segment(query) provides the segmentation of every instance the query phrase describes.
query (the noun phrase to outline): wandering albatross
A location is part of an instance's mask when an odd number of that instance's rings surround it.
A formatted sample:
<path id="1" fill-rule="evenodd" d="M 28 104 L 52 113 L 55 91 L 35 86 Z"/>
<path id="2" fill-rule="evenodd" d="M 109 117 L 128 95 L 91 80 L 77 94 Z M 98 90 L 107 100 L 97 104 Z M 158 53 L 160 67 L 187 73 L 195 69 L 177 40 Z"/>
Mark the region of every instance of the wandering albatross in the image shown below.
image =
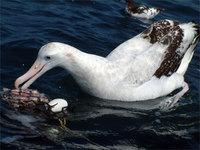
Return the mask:
<path id="1" fill-rule="evenodd" d="M 126 4 L 126 12 L 130 14 L 131 16 L 139 18 L 148 19 L 152 19 L 156 16 L 162 11 L 164 11 L 164 9 L 162 8 L 150 8 L 146 6 L 140 5 L 136 5 L 134 2 L 134 0 L 125 0 Z"/>
<path id="2" fill-rule="evenodd" d="M 27 81 L 21 88 L 24 89 L 28 88 L 35 80 L 47 71 L 57 66 L 63 68 L 68 71 L 83 90 L 91 95 L 104 99 L 126 101 L 139 101 L 158 98 L 169 94 L 174 90 L 182 87 L 182 90 L 173 96 L 172 103 L 176 103 L 180 97 L 182 97 L 189 89 L 188 85 L 184 80 L 184 75 L 191 60 L 200 35 L 198 26 L 194 22 L 184 23 L 182 24 L 176 21 L 166 20 L 161 20 L 154 23 L 143 32 L 121 44 L 116 48 L 106 57 L 99 56 L 83 52 L 67 44 L 56 42 L 49 43 L 41 47 L 36 60 L 32 67 L 23 75 L 15 81 L 15 87 L 19 89 L 19 85 Z"/>

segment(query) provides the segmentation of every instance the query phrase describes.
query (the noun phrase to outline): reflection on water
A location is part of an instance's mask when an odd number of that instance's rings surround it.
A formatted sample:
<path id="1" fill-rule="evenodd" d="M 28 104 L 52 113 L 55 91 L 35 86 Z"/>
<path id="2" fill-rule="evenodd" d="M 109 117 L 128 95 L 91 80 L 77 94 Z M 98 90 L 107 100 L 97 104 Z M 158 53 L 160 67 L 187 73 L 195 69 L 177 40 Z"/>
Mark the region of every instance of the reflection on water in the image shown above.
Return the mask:
<path id="1" fill-rule="evenodd" d="M 192 122 L 184 123 L 184 118 L 192 119 L 190 115 L 186 115 L 182 110 L 185 106 L 181 105 L 171 109 L 160 109 L 160 103 L 169 98 L 167 97 L 141 102 L 126 102 L 102 100 L 84 94 L 80 97 L 86 98 L 77 103 L 75 110 L 67 120 L 66 129 L 64 129 L 60 126 L 59 121 L 53 118 L 45 118 L 45 116 L 39 115 L 37 113 L 29 115 L 28 112 L 23 113 L 18 110 L 11 110 L 5 113 L 0 112 L 2 118 L 1 123 L 4 130 L 2 132 L 4 136 L 1 141 L 3 144 L 7 144 L 11 147 L 17 147 L 19 146 L 25 148 L 53 148 L 56 144 L 56 147 L 65 148 L 98 149 L 100 147 L 103 149 L 110 148 L 119 149 L 123 147 L 129 148 L 134 147 L 138 148 L 143 147 L 143 142 L 140 142 L 141 138 L 147 137 L 157 139 L 157 136 L 162 137 L 166 140 L 166 138 L 170 137 L 172 141 L 176 138 L 180 138 L 186 140 L 190 140 L 194 138 L 193 136 L 189 136 L 190 132 L 183 126 L 199 126 L 198 120 Z M 115 139 L 117 143 L 113 142 L 114 145 L 106 144 L 102 137 L 109 141 Z M 49 145 L 44 143 L 47 140 L 53 142 Z M 176 117 L 176 122 L 179 124 L 173 124 L 174 117 Z M 39 139 L 42 143 L 37 143 L 35 139 Z M 197 141 L 192 141 L 197 145 Z M 29 144 L 23 144 L 27 142 L 27 139 Z M 196 132 L 195 128 L 192 132 Z M 122 136 L 124 140 L 120 140 Z M 76 144 L 71 144 L 75 142 L 76 140 Z M 152 144 L 150 141 L 149 146 Z"/>
<path id="2" fill-rule="evenodd" d="M 67 131 L 63 131 L 58 120 L 56 118 L 39 113 L 22 112 L 14 108 L 5 101 L 0 99 L 1 127 L 1 149 L 8 149 L 97 149 L 101 148 L 120 149 L 132 149 L 136 148 L 147 149 L 199 149 L 199 128 L 200 124 L 199 117 L 199 112 L 200 71 L 199 73 L 200 48 L 198 43 L 191 63 L 185 76 L 185 81 L 189 84 L 190 89 L 180 100 L 175 107 L 168 109 L 162 109 L 160 105 L 166 101 L 166 97 L 148 101 L 138 102 L 125 102 L 104 100 L 92 97 L 81 92 L 81 91 L 73 79 L 66 71 L 59 69 L 52 70 L 37 80 L 30 88 L 35 89 L 53 98 L 61 97 L 67 100 L 74 107 L 74 111 L 67 120 Z M 1 1 L 1 38 L 0 42 L 1 46 L 1 79 L 0 90 L 4 87 L 13 88 L 14 80 L 28 70 L 34 61 L 41 46 L 49 42 L 56 41 L 66 43 L 80 49 L 85 52 L 105 56 L 113 49 L 121 43 L 146 29 L 150 23 L 144 22 L 126 15 L 124 12 L 125 2 L 113 0 L 108 1 L 94 0 L 78 1 L 80 0 L 68 1 L 59 0 L 55 2 L 49 1 L 31 1 L 13 0 L 13 1 Z M 167 19 L 177 20 L 181 22 L 188 22 L 193 20 L 200 24 L 199 19 L 199 2 L 195 0 L 185 1 L 183 2 L 179 0 L 172 1 L 168 0 L 162 1 L 135 1 L 144 5 L 165 8 L 163 12 L 152 21 Z"/>

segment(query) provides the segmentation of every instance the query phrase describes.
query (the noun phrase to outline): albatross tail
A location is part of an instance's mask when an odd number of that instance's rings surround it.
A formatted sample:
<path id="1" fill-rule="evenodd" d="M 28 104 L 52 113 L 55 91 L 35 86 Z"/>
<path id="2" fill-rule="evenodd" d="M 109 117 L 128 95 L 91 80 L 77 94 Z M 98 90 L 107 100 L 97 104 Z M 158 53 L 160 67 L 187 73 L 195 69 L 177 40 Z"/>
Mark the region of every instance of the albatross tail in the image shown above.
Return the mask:
<path id="1" fill-rule="evenodd" d="M 177 73 L 184 75 L 187 70 L 189 64 L 193 56 L 195 47 L 197 46 L 199 38 L 200 38 L 200 30 L 199 32 L 200 27 L 196 24 L 193 22 L 191 22 L 187 24 L 181 24 L 180 27 L 183 31 L 184 37 L 183 36 L 183 41 L 181 46 L 186 47 L 187 47 L 186 51 L 179 67 L 177 71 Z"/>

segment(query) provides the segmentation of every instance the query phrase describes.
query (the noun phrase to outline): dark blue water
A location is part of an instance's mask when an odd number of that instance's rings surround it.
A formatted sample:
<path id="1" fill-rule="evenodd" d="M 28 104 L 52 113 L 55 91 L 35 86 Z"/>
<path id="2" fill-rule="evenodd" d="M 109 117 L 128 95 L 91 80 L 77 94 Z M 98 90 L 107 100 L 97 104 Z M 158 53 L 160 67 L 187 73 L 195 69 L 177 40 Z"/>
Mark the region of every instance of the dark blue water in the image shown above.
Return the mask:
<path id="1" fill-rule="evenodd" d="M 50 71 L 38 79 L 30 88 L 35 89 L 53 98 L 60 97 L 67 99 L 69 103 L 75 106 L 75 110 L 71 117 L 67 122 L 67 128 L 77 132 L 84 136 L 69 134 L 59 130 L 59 123 L 57 120 L 43 117 L 38 114 L 28 114 L 20 112 L 1 99 L 0 111 L 1 113 L 1 149 L 99 149 L 105 147 L 112 149 L 135 149 L 139 148 L 144 149 L 199 149 L 200 131 L 200 95 L 200 45 L 198 44 L 188 70 L 185 76 L 185 80 L 189 83 L 190 89 L 181 99 L 176 107 L 169 110 L 154 109 L 154 102 L 132 102 L 132 103 L 112 101 L 107 101 L 95 98 L 83 93 L 70 75 L 64 70 L 57 68 Z M 101 56 L 105 56 L 111 52 L 119 44 L 145 30 L 148 24 L 128 16 L 124 11 L 125 5 L 124 1 L 114 0 L 50 0 L 1 0 L 1 37 L 0 41 L 1 47 L 1 81 L 0 88 L 6 87 L 13 88 L 15 79 L 27 71 L 37 57 L 37 53 L 40 47 L 48 42 L 57 41 L 69 44 L 85 52 L 96 54 Z M 198 0 L 136 0 L 136 2 L 145 5 L 165 8 L 166 10 L 157 16 L 153 21 L 164 19 L 170 19 L 185 22 L 194 21 L 200 24 L 200 4 Z M 84 138 L 85 136 L 97 144 L 91 142 Z"/>

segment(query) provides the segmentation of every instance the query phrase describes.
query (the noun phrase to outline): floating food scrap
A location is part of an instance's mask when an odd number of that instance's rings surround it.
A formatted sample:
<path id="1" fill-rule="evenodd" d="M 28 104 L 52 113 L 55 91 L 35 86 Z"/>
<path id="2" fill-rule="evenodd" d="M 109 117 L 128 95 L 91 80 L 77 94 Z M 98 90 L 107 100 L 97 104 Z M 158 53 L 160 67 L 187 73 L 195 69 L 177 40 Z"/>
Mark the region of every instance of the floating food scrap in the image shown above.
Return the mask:
<path id="1" fill-rule="evenodd" d="M 46 95 L 38 92 L 39 91 L 28 89 L 12 89 L 12 90 L 7 88 L 3 88 L 3 91 L 0 93 L 3 100 L 7 101 L 9 104 L 16 108 L 27 110 L 33 110 L 33 111 L 38 108 L 38 105 L 43 105 L 49 102 L 51 100 L 45 96 Z"/>
<path id="2" fill-rule="evenodd" d="M 28 89 L 13 89 L 3 88 L 3 90 L 4 91 L 0 92 L 2 99 L 9 103 L 11 105 L 15 108 L 19 109 L 28 113 L 40 112 L 40 113 L 44 114 L 48 117 L 52 117 L 59 120 L 61 127 L 65 129 L 67 114 L 68 116 L 67 106 L 68 108 L 68 103 L 66 100 L 58 98 L 56 99 L 51 100 L 51 99 L 45 96 L 45 94 L 41 93 L 37 92 L 39 91 Z"/>
<path id="3" fill-rule="evenodd" d="M 13 89 L 3 88 L 3 91 L 0 92 L 2 99 L 9 103 L 11 105 L 15 108 L 16 108 L 27 113 L 34 113 L 38 112 L 45 115 L 49 118 L 50 117 L 57 119 L 60 121 L 62 127 L 64 127 L 66 123 L 66 117 L 68 116 L 69 112 L 67 109 L 68 107 L 68 103 L 66 100 L 58 98 L 53 100 L 49 98 L 42 93 L 37 92 L 39 91 L 28 89 Z M 71 108 L 70 111 L 72 110 Z"/>

